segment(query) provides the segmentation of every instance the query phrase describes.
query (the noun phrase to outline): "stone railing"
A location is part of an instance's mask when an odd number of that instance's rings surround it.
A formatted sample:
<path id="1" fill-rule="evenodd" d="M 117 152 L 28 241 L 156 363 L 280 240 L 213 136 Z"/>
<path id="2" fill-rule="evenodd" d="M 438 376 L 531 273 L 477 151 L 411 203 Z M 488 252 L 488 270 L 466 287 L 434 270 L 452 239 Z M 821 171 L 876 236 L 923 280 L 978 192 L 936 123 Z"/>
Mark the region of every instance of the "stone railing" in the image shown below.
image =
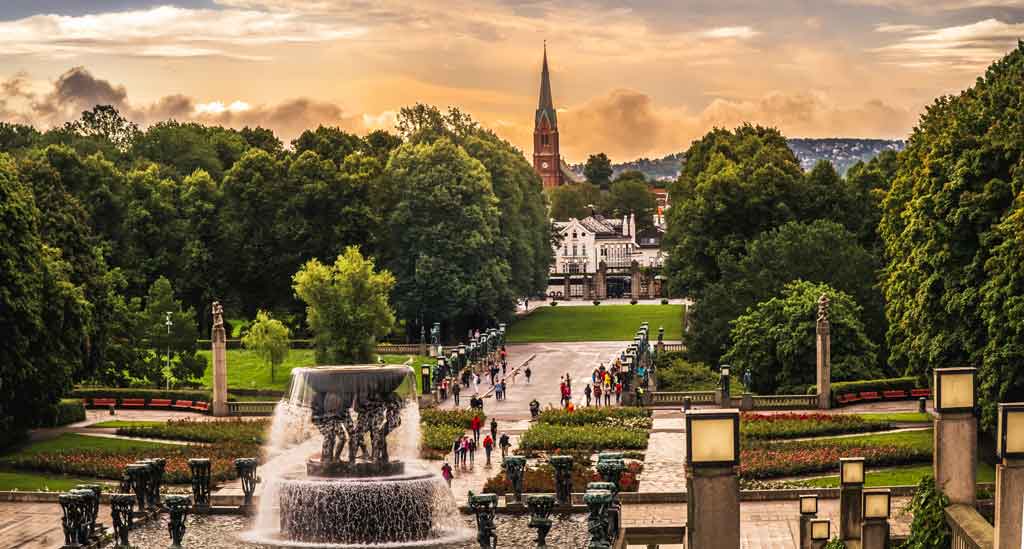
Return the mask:
<path id="1" fill-rule="evenodd" d="M 945 518 L 952 531 L 951 538 L 951 549 L 994 549 L 994 527 L 972 506 L 960 504 L 949 505 L 945 510 Z"/>
<path id="2" fill-rule="evenodd" d="M 229 416 L 272 416 L 278 401 L 232 401 L 228 403 Z"/>
<path id="3" fill-rule="evenodd" d="M 419 344 L 403 344 L 377 343 L 375 351 L 378 354 L 408 354 L 419 355 L 422 349 Z"/>
<path id="4" fill-rule="evenodd" d="M 681 352 L 685 351 L 685 345 L 682 343 L 663 343 L 663 348 L 664 352 Z"/>
<path id="5" fill-rule="evenodd" d="M 751 397 L 752 410 L 785 410 L 818 409 L 818 399 L 817 395 L 759 395 Z"/>
<path id="6" fill-rule="evenodd" d="M 717 392 L 713 391 L 689 391 L 677 392 L 655 391 L 648 394 L 647 400 L 646 404 L 650 406 L 682 406 L 686 397 L 690 398 L 692 404 L 715 404 Z"/>

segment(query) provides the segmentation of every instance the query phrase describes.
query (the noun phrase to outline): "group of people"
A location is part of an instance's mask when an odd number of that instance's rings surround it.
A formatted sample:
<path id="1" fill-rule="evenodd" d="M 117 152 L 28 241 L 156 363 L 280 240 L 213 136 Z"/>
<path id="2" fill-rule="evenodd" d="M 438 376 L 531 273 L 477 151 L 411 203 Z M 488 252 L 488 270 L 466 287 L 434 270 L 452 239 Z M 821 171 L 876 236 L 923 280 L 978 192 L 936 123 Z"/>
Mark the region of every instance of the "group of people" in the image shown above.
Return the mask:
<path id="1" fill-rule="evenodd" d="M 601 406 L 603 400 L 604 406 L 610 406 L 613 394 L 617 405 L 621 403 L 621 396 L 623 388 L 623 381 L 620 361 L 618 359 L 607 369 L 603 363 L 593 371 L 591 381 L 584 389 L 584 394 L 587 406 L 591 405 L 593 396 L 593 401 L 596 406 Z"/>
<path id="2" fill-rule="evenodd" d="M 472 469 L 475 464 L 475 457 L 479 447 L 483 447 L 485 454 L 485 466 L 490 468 L 492 453 L 496 444 L 500 448 L 502 459 L 508 456 L 511 445 L 510 438 L 507 433 L 498 434 L 498 423 L 493 417 L 490 422 L 490 432 L 485 434 L 481 441 L 481 434 L 483 422 L 478 414 L 471 421 L 470 429 L 473 435 L 463 434 L 456 438 L 452 445 L 452 450 L 454 465 L 454 469 Z M 441 468 L 442 476 L 450 486 L 454 476 L 453 467 L 446 461 Z"/>

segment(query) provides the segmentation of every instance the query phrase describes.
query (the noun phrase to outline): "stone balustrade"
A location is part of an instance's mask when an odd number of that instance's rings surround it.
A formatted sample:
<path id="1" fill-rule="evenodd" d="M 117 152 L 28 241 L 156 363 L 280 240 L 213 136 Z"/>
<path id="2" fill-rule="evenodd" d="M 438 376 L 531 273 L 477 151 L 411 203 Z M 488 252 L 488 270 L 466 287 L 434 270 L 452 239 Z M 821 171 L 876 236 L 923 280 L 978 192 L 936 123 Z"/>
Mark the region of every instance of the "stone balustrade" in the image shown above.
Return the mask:
<path id="1" fill-rule="evenodd" d="M 974 507 L 962 504 L 949 505 L 945 510 L 945 518 L 952 531 L 951 540 L 951 549 L 994 549 L 994 529 Z"/>

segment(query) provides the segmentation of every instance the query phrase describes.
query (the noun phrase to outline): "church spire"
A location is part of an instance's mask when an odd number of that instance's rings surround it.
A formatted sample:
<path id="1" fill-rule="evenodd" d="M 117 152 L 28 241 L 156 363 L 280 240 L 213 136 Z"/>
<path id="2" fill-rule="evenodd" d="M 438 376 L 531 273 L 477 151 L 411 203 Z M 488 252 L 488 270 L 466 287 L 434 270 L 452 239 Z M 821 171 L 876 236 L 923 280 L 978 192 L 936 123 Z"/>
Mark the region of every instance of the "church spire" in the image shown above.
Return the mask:
<path id="1" fill-rule="evenodd" d="M 546 40 L 544 46 L 543 60 L 539 100 L 536 116 L 536 124 L 539 128 L 542 119 L 546 116 L 552 128 L 557 127 L 557 119 L 552 97 L 549 72 L 546 51 Z"/>

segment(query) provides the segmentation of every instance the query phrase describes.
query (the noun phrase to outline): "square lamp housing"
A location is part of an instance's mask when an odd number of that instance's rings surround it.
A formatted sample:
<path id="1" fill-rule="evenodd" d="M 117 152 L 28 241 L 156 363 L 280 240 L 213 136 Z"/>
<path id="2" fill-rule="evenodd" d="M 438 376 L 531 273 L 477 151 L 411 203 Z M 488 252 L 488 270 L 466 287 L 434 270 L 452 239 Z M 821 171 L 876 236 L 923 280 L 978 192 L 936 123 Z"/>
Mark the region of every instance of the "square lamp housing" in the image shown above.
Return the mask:
<path id="1" fill-rule="evenodd" d="M 811 539 L 814 541 L 826 541 L 830 539 L 830 520 L 825 519 L 811 521 Z"/>
<path id="2" fill-rule="evenodd" d="M 997 455 L 1001 459 L 1024 459 L 1024 403 L 1007 403 L 998 405 Z"/>
<path id="3" fill-rule="evenodd" d="M 806 516 L 812 516 L 818 514 L 818 495 L 799 495 L 799 502 L 800 514 Z"/>
<path id="4" fill-rule="evenodd" d="M 688 410 L 685 415 L 687 434 L 687 465 L 698 467 L 727 467 L 739 465 L 739 428 L 740 414 L 738 410 Z"/>
<path id="5" fill-rule="evenodd" d="M 889 489 L 870 489 L 863 491 L 863 515 L 865 519 L 889 519 L 891 510 L 891 493 Z"/>
<path id="6" fill-rule="evenodd" d="M 864 458 L 855 457 L 853 458 L 840 458 L 841 485 L 859 485 L 864 483 L 865 462 Z"/>
<path id="7" fill-rule="evenodd" d="M 731 366 L 726 364 L 721 366 L 720 371 L 722 376 L 730 376 Z"/>
<path id="8" fill-rule="evenodd" d="M 973 412 L 976 401 L 976 368 L 943 368 L 934 370 L 935 404 L 936 411 L 951 413 Z"/>

